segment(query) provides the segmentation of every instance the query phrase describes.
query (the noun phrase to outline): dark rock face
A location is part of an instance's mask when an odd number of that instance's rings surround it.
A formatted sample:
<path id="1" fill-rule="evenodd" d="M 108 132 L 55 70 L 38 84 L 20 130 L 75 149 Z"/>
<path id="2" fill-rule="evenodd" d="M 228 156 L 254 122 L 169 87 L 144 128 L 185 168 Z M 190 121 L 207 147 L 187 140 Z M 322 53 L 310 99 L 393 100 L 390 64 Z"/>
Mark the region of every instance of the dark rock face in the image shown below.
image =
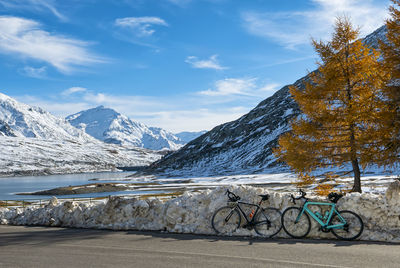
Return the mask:
<path id="1" fill-rule="evenodd" d="M 3 136 L 16 137 L 16 136 L 13 132 L 9 125 L 5 122 L 1 120 L 0 121 L 0 136 Z"/>
<path id="2" fill-rule="evenodd" d="M 278 163 L 272 153 L 273 149 L 277 146 L 277 142 L 280 135 L 290 130 L 290 120 L 302 114 L 289 93 L 289 86 L 285 86 L 270 97 L 266 99 L 247 114 L 237 120 L 220 125 L 192 141 L 176 152 L 172 152 L 150 166 L 146 171 L 153 172 L 163 172 L 169 175 L 190 175 L 188 176 L 249 173 L 253 173 L 286 169 L 287 168 Z M 383 26 L 365 38 L 364 42 L 373 48 L 378 48 L 378 39 L 385 40 L 386 28 Z M 292 84 L 301 89 L 305 88 L 305 82 L 309 80 L 309 74 Z"/>

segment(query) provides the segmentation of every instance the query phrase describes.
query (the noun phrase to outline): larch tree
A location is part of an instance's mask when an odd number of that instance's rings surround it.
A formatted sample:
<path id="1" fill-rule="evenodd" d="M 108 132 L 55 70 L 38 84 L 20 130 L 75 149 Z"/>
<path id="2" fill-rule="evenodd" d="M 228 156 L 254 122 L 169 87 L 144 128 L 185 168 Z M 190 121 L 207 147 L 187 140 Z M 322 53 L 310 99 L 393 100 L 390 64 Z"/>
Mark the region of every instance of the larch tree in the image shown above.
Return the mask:
<path id="1" fill-rule="evenodd" d="M 354 177 L 353 192 L 361 192 L 361 174 L 360 167 L 365 167 L 379 160 L 382 143 L 381 122 L 386 113 L 386 106 L 381 90 L 388 80 L 388 75 L 383 71 L 378 61 L 379 52 L 366 46 L 358 39 L 359 31 L 353 27 L 348 18 L 337 18 L 331 41 L 325 43 L 321 41 L 311 41 L 321 60 L 318 64 L 318 70 L 309 74 L 310 78 L 304 90 L 291 86 L 290 92 L 303 114 L 291 122 L 292 130 L 279 138 L 279 144 L 274 152 L 278 159 L 286 163 L 298 174 L 300 179 L 307 180 L 311 178 L 310 173 L 320 168 L 351 166 Z"/>
<path id="2" fill-rule="evenodd" d="M 391 18 L 386 21 L 387 33 L 387 42 L 380 41 L 380 48 L 382 52 L 383 59 L 382 64 L 385 69 L 390 75 L 390 81 L 384 89 L 384 94 L 388 101 L 388 105 L 390 108 L 390 116 L 387 117 L 386 123 L 387 131 L 392 133 L 387 141 L 385 149 L 386 155 L 381 159 L 385 161 L 385 165 L 391 165 L 399 162 L 400 146 L 400 9 L 399 11 L 400 4 L 400 0 L 392 0 L 393 5 L 389 7 Z"/>

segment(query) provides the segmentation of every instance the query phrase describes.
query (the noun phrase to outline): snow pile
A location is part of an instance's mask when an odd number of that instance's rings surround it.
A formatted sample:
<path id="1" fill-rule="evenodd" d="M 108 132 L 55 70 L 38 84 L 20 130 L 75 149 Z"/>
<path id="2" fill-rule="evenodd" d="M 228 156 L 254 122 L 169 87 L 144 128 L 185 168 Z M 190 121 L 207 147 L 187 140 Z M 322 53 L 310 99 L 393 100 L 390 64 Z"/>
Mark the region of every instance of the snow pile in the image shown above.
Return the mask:
<path id="1" fill-rule="evenodd" d="M 59 226 L 85 228 L 101 228 L 119 230 L 137 229 L 142 230 L 165 230 L 171 232 L 205 234 L 214 234 L 210 222 L 213 212 L 218 208 L 225 205 L 228 198 L 224 195 L 226 188 L 220 187 L 213 190 L 207 190 L 195 193 L 186 192 L 183 196 L 163 202 L 157 199 L 140 200 L 136 198 L 126 199 L 119 197 L 111 197 L 107 202 L 94 204 L 73 202 L 69 201 L 61 203 L 54 197 L 45 207 L 39 208 L 29 207 L 24 209 L 20 208 L 12 209 L 0 208 L 0 224 Z M 365 224 L 365 228 L 360 240 L 374 240 L 396 242 L 400 242 L 400 183 L 396 182 L 389 187 L 386 195 L 360 194 L 355 193 L 347 195 L 339 201 L 338 206 L 340 210 L 351 210 L 357 213 L 362 217 Z M 257 202 L 259 198 L 256 194 L 264 194 L 266 189 L 247 186 L 237 186 L 230 188 L 244 200 L 252 202 Z M 270 199 L 265 206 L 272 206 L 282 210 L 287 207 L 293 205 L 290 200 L 289 195 L 270 191 Z M 320 232 L 314 225 L 308 237 L 316 238 L 333 238 L 333 234 Z M 239 229 L 233 235 L 256 235 L 254 231 L 250 231 L 246 229 Z M 283 230 L 278 235 L 278 237 L 287 237 Z"/>

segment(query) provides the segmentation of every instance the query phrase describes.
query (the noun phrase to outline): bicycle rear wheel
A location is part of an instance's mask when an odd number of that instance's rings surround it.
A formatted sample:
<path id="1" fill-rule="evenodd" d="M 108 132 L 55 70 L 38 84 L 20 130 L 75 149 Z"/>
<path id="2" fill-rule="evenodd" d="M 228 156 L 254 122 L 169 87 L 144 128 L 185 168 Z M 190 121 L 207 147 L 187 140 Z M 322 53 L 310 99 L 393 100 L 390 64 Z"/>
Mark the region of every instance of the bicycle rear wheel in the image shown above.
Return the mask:
<path id="1" fill-rule="evenodd" d="M 255 220 L 256 223 L 254 227 L 256 233 L 262 236 L 268 237 L 270 238 L 277 234 L 282 228 L 281 217 L 282 214 L 278 209 L 270 207 L 268 208 L 264 208 L 258 213 L 257 214 Z"/>
<path id="2" fill-rule="evenodd" d="M 345 211 L 339 211 L 339 214 L 335 214 L 330 223 L 330 225 L 335 225 L 344 223 L 342 219 L 344 219 L 346 223 L 342 228 L 333 229 L 332 227 L 331 232 L 338 238 L 344 240 L 353 240 L 357 238 L 362 234 L 364 227 L 363 221 L 362 220 L 359 215 L 351 211 L 343 210 Z M 340 213 L 340 218 L 339 216 Z"/>
<path id="3" fill-rule="evenodd" d="M 297 207 L 289 207 L 283 212 L 282 217 L 282 224 L 283 228 L 288 235 L 294 238 L 302 238 L 304 237 L 310 232 L 311 228 L 311 222 L 309 217 L 307 213 L 303 213 L 297 221 L 296 220 L 301 212 L 301 209 Z"/>
<path id="4" fill-rule="evenodd" d="M 227 206 L 223 207 L 222 207 L 215 212 L 213 216 L 211 221 L 213 229 L 215 230 L 217 234 L 230 234 L 235 231 L 239 227 L 241 222 L 241 218 L 239 213 L 237 209 Z"/>

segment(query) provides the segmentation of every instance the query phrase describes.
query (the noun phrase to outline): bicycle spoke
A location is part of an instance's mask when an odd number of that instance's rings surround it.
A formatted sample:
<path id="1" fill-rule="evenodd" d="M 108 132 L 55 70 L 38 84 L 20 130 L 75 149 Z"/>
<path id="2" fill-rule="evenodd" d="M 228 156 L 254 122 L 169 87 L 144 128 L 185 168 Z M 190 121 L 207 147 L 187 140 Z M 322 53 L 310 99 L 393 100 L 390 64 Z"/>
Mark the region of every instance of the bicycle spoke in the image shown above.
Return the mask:
<path id="1" fill-rule="evenodd" d="M 364 227 L 362 220 L 357 214 L 351 211 L 339 211 L 340 217 L 336 214 L 335 215 L 332 219 L 330 225 L 339 225 L 344 224 L 343 227 L 336 228 L 332 228 L 331 230 L 334 235 L 340 239 L 349 240 L 351 240 L 355 239 L 360 236 L 363 231 Z"/>
<path id="2" fill-rule="evenodd" d="M 309 216 L 305 213 L 304 213 L 299 216 L 300 212 L 301 214 L 301 209 L 297 207 L 289 207 L 283 212 L 282 219 L 282 224 L 284 229 L 287 234 L 294 238 L 301 238 L 306 236 L 309 232 L 311 228 L 311 222 Z"/>
<path id="3" fill-rule="evenodd" d="M 231 207 L 222 207 L 214 213 L 212 220 L 212 226 L 215 231 L 220 234 L 230 234 L 236 230 L 240 225 L 241 220 L 239 212 L 235 209 Z"/>
<path id="4" fill-rule="evenodd" d="M 256 215 L 256 219 L 255 231 L 260 235 L 268 237 L 271 237 L 275 235 L 280 231 L 282 227 L 281 220 L 281 213 L 278 209 L 272 208 L 265 208 L 267 209 L 263 209 Z"/>

